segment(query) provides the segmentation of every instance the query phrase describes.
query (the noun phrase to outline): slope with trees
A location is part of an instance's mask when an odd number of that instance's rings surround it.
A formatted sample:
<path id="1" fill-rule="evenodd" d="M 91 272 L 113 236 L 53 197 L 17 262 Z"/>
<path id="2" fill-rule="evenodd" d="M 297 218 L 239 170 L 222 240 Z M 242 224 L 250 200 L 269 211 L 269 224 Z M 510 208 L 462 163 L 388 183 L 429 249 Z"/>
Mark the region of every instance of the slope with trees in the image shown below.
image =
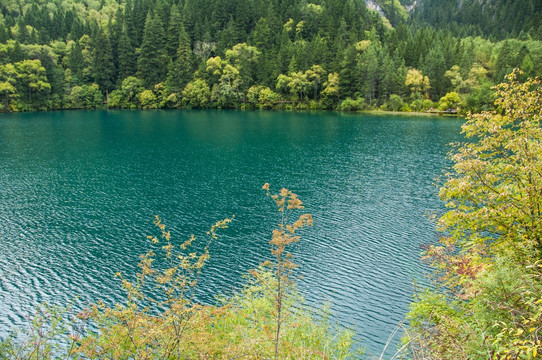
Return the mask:
<path id="1" fill-rule="evenodd" d="M 479 37 L 460 38 L 451 31 L 419 26 L 417 21 L 406 21 L 399 2 L 379 1 L 389 14 L 398 11 L 391 23 L 358 1 L 316 0 L 312 3 L 299 0 L 278 1 L 246 0 L 225 1 L 213 0 L 138 0 L 115 1 L 68 0 L 35 2 L 26 0 L 11 0 L 0 3 L 0 111 L 93 108 L 187 108 L 196 107 L 229 108 L 340 109 L 345 110 L 375 109 L 412 111 L 457 108 L 461 111 L 490 109 L 494 100 L 491 86 L 499 82 L 515 67 L 523 68 L 526 77 L 542 73 L 542 42 L 526 37 L 496 42 Z M 422 92 L 408 76 L 418 71 L 426 81 Z M 31 61 L 36 69 L 30 70 L 24 61 Z"/>

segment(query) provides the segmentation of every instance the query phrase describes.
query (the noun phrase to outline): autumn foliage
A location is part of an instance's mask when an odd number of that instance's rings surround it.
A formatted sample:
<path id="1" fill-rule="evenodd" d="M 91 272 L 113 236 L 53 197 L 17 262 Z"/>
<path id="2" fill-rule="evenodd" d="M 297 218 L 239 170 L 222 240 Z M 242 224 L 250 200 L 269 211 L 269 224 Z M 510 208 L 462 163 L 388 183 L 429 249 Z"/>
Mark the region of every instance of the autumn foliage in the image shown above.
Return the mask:
<path id="1" fill-rule="evenodd" d="M 456 145 L 450 156 L 454 164 L 440 191 L 440 196 L 449 210 L 439 220 L 438 227 L 445 234 L 439 244 L 428 248 L 423 259 L 429 262 L 433 269 L 433 287 L 418 294 L 408 316 L 411 325 L 403 340 L 410 345 L 413 358 L 464 359 L 537 359 L 542 352 L 542 121 L 542 80 L 537 78 L 520 82 L 521 71 L 513 71 L 507 82 L 497 86 L 496 111 L 470 115 L 462 130 L 468 141 Z"/>
<path id="2" fill-rule="evenodd" d="M 270 240 L 272 258 L 248 273 L 241 291 L 229 298 L 217 298 L 215 306 L 198 303 L 195 294 L 200 281 L 200 275 L 211 256 L 212 242 L 232 223 L 233 217 L 219 221 L 212 226 L 203 239 L 192 236 L 184 241 L 176 241 L 161 219 L 157 217 L 154 222 L 159 232 L 159 236 L 148 236 L 152 249 L 140 256 L 139 273 L 132 280 L 122 274 L 117 274 L 126 295 L 125 302 L 112 306 L 100 302 L 80 312 L 71 321 L 66 321 L 66 313 L 53 308 L 47 308 L 37 313 L 29 331 L 22 336 L 13 336 L 0 343 L 0 359 L 191 359 L 339 359 L 356 358 L 360 351 L 352 352 L 353 334 L 330 324 L 327 312 L 310 309 L 305 306 L 295 284 L 293 273 L 296 267 L 288 248 L 291 244 L 300 240 L 300 229 L 313 224 L 310 214 L 296 215 L 304 207 L 297 195 L 284 188 L 276 195 L 270 192 L 269 184 L 265 184 L 263 188 L 276 205 L 279 220 Z"/>

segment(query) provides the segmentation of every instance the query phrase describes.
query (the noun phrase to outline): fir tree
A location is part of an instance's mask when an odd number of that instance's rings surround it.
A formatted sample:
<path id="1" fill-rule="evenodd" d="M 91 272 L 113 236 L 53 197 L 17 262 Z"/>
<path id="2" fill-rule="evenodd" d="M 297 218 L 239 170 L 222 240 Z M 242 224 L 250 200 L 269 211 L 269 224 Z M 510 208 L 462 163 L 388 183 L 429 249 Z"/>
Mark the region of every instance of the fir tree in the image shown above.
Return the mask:
<path id="1" fill-rule="evenodd" d="M 83 78 L 83 74 L 84 60 L 80 43 L 77 41 L 71 49 L 68 56 L 68 67 L 71 71 L 72 79 L 71 81 L 73 85 L 78 85 L 82 84 Z"/>
<path id="2" fill-rule="evenodd" d="M 135 74 L 137 66 L 136 56 L 131 40 L 128 35 L 126 27 L 123 28 L 119 41 L 118 52 L 118 70 L 117 83 L 121 83 L 124 79 Z"/>
<path id="3" fill-rule="evenodd" d="M 107 93 L 113 89 L 115 71 L 112 54 L 112 51 L 108 36 L 100 29 L 95 36 L 93 46 L 94 50 L 93 67 L 93 77 L 95 81 L 99 86 L 101 91 Z"/>
<path id="4" fill-rule="evenodd" d="M 169 24 L 167 32 L 167 37 L 166 46 L 168 55 L 170 58 L 174 58 L 179 47 L 179 35 L 181 32 L 181 28 L 183 27 L 181 15 L 176 5 L 172 5 L 171 7 L 169 19 Z"/>
<path id="5" fill-rule="evenodd" d="M 167 65 L 169 61 L 165 47 L 165 43 L 164 28 L 159 16 L 149 13 L 146 20 L 140 54 L 138 60 L 138 76 L 143 80 L 145 88 L 149 88 L 159 83 L 165 79 L 167 72 Z"/>
<path id="6" fill-rule="evenodd" d="M 168 71 L 167 81 L 166 85 L 169 92 L 175 92 L 180 93 L 192 78 L 194 69 L 190 40 L 182 24 L 179 36 L 179 44 L 176 55 L 176 59 L 170 63 Z"/>

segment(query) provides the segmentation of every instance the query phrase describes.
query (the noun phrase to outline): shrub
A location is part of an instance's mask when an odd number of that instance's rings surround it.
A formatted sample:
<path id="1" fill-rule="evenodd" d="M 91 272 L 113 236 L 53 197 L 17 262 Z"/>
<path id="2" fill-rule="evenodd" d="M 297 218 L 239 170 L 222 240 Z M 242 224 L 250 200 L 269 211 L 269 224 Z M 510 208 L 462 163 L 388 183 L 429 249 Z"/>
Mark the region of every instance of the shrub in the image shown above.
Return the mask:
<path id="1" fill-rule="evenodd" d="M 210 100 L 211 92 L 209 87 L 205 80 L 201 79 L 194 79 L 192 82 L 188 83 L 182 93 L 183 98 L 183 102 L 189 107 L 198 108 L 203 108 L 207 105 Z"/>
<path id="2" fill-rule="evenodd" d="M 94 109 L 102 107 L 104 98 L 97 85 L 94 84 L 89 86 L 87 85 L 78 86 L 74 86 L 71 90 L 70 94 L 66 97 L 68 108 L 73 109 Z"/>
<path id="3" fill-rule="evenodd" d="M 362 98 L 358 98 L 355 100 L 349 97 L 344 100 L 340 104 L 338 109 L 341 111 L 360 111 L 366 108 L 366 104 L 364 100 Z"/>
<path id="4" fill-rule="evenodd" d="M 411 348 L 412 356 L 447 359 L 531 359 L 539 357 L 542 350 L 540 335 L 542 328 L 542 194 L 542 110 L 542 82 L 539 78 L 521 83 L 516 80 L 520 72 L 514 71 L 508 78 L 508 82 L 497 86 L 497 111 L 470 115 L 462 129 L 469 142 L 457 145 L 450 156 L 454 164 L 452 172 L 448 174 L 439 194 L 449 210 L 438 220 L 439 229 L 447 234 L 438 245 L 429 247 L 424 258 L 429 261 L 434 270 L 434 288 L 424 291 L 412 305 L 408 317 L 411 322 L 405 341 Z"/>
<path id="5" fill-rule="evenodd" d="M 75 326 L 82 331 L 71 333 L 69 328 L 60 324 L 62 317 L 37 316 L 27 337 L 19 340 L 12 337 L 0 342 L 0 358 L 21 359 L 77 358 L 94 359 L 231 359 L 240 358 L 263 359 L 289 359 L 312 358 L 335 359 L 357 358 L 362 351 L 352 351 L 353 333 L 330 327 L 326 311 L 318 321 L 303 305 L 303 301 L 296 288 L 292 275 L 296 266 L 287 250 L 289 245 L 300 240 L 299 232 L 306 226 L 313 225 L 310 214 L 294 215 L 304 207 L 297 195 L 283 188 L 278 194 L 271 194 L 267 183 L 263 188 L 276 205 L 280 220 L 273 231 L 270 243 L 273 260 L 267 261 L 247 275 L 242 291 L 231 297 L 219 299 L 219 304 L 215 306 L 198 304 L 194 298 L 201 272 L 210 257 L 210 248 L 219 230 L 227 228 L 233 218 L 221 220 L 211 227 L 199 252 L 192 249 L 199 240 L 193 236 L 181 243 L 172 240 L 172 235 L 157 216 L 154 222 L 159 231 L 159 236 L 148 236 L 153 248 L 140 258 L 139 271 L 133 282 L 118 274 L 126 294 L 126 301 L 112 307 L 99 303 L 79 314 L 80 321 L 91 324 L 90 330 Z M 60 336 L 70 340 L 63 349 L 50 350 L 55 346 L 51 341 Z M 287 218 L 296 220 L 288 223 Z"/>
<path id="6" fill-rule="evenodd" d="M 148 89 L 143 91 L 139 94 L 139 100 L 142 108 L 145 109 L 153 109 L 157 108 L 158 104 L 157 103 L 157 98 L 153 91 Z"/>

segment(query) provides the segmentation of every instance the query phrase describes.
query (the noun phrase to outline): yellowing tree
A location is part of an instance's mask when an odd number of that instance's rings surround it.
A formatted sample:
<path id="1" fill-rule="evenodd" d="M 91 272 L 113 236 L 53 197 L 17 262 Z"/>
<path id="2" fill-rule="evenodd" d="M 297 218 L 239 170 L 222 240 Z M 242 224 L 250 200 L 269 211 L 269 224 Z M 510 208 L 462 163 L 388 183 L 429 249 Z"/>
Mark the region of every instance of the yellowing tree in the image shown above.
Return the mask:
<path id="1" fill-rule="evenodd" d="M 441 228 L 449 233 L 453 238 L 475 244 L 485 243 L 491 246 L 492 251 L 535 251 L 536 256 L 542 256 L 542 159 L 542 131 L 541 127 L 542 111 L 542 83 L 540 79 L 531 80 L 521 83 L 516 81 L 517 72 L 509 76 L 509 82 L 501 84 L 497 87 L 497 111 L 487 112 L 471 115 L 463 127 L 463 132 L 467 138 L 476 141 L 466 143 L 457 148 L 452 158 L 455 164 L 453 174 L 449 174 L 446 182 L 439 193 L 450 209 L 440 221 Z"/>
<path id="2" fill-rule="evenodd" d="M 410 324 L 404 339 L 410 347 L 412 358 L 465 359 L 538 359 L 542 351 L 539 332 L 542 328 L 542 176 L 542 80 L 536 79 L 521 83 L 516 80 L 520 72 L 516 71 L 508 76 L 508 81 L 497 87 L 496 111 L 470 115 L 462 128 L 468 142 L 458 145 L 452 153 L 453 171 L 446 175 L 446 180 L 439 194 L 449 209 L 439 220 L 439 226 L 446 236 L 442 238 L 439 245 L 429 247 L 424 258 L 430 261 L 435 277 L 434 287 L 419 293 L 407 317 Z"/>
<path id="3" fill-rule="evenodd" d="M 409 69 L 406 75 L 405 84 L 411 91 L 413 97 L 419 98 L 422 93 L 427 99 L 428 95 L 428 90 L 430 89 L 430 85 L 429 78 L 423 75 L 421 71 L 413 68 L 414 69 Z"/>

